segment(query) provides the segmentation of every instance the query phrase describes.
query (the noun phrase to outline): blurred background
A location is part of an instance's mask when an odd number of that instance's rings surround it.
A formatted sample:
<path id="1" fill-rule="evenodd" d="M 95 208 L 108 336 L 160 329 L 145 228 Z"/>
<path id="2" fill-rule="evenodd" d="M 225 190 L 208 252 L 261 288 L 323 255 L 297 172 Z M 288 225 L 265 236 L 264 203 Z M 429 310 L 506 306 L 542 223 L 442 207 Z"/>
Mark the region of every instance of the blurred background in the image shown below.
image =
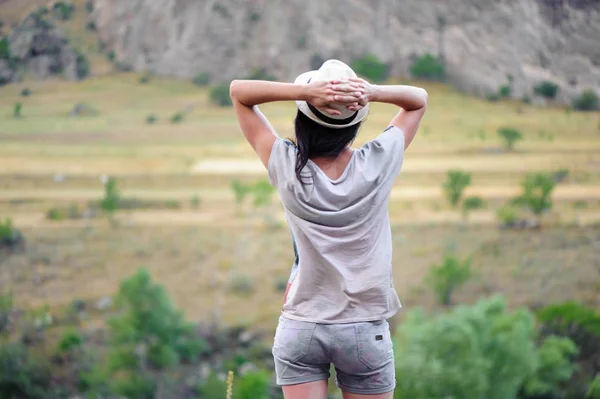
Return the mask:
<path id="1" fill-rule="evenodd" d="M 390 322 L 393 330 L 398 384 L 395 399 L 580 399 L 600 396 L 600 0 L 401 0 L 353 1 L 199 0 L 0 0 L 0 399 L 9 398 L 204 398 L 267 399 L 283 397 L 273 381 L 272 341 L 293 259 L 292 244 L 281 207 L 264 169 L 240 133 L 229 99 L 228 84 L 234 78 L 292 81 L 296 75 L 335 57 L 351 65 L 362 77 L 377 83 L 402 83 L 425 87 L 429 93 L 429 110 L 393 190 L 389 207 L 393 233 L 395 285 L 405 308 Z M 355 146 L 377 137 L 395 114 L 395 107 L 374 103 Z M 293 137 L 294 103 L 275 103 L 261 107 L 282 137 Z M 331 380 L 331 398 L 342 398 Z"/>

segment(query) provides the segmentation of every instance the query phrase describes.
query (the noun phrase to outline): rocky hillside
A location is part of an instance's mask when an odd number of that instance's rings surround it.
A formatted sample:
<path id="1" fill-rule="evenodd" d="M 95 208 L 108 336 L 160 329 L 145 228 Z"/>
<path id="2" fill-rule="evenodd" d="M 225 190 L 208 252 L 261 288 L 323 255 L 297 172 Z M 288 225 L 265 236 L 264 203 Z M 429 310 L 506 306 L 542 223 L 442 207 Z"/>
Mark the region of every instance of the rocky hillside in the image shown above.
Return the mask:
<path id="1" fill-rule="evenodd" d="M 498 92 L 499 87 L 512 80 L 512 96 L 520 97 L 531 92 L 533 86 L 543 80 L 555 81 L 560 87 L 559 97 L 565 101 L 585 89 L 600 91 L 600 1 L 596 0 L 425 0 L 333 0 L 329 1 L 303 0 L 93 0 L 93 17 L 102 41 L 115 52 L 117 60 L 139 70 L 147 70 L 160 74 L 190 77 L 203 72 L 210 74 L 213 80 L 225 80 L 246 75 L 255 68 L 264 68 L 281 78 L 288 79 L 328 58 L 338 58 L 347 61 L 372 53 L 387 63 L 393 76 L 407 76 L 415 58 L 425 53 L 443 56 L 450 81 L 462 89 L 480 95 Z"/>

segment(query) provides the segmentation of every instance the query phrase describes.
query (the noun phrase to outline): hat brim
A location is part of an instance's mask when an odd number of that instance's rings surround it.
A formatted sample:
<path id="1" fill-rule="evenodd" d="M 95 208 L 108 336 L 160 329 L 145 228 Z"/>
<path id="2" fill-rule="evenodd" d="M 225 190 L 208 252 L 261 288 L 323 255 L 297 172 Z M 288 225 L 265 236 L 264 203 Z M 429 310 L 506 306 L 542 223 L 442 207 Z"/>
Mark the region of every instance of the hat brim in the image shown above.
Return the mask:
<path id="1" fill-rule="evenodd" d="M 329 123 L 323 120 L 310 109 L 308 103 L 305 101 L 296 101 L 296 104 L 300 112 L 301 112 L 309 118 L 320 125 L 335 129 L 339 129 L 355 125 L 363 121 L 368 114 L 369 108 L 368 104 L 356 113 L 351 122 L 343 124 L 337 124 Z M 297 77 L 294 83 L 297 84 L 307 84 L 318 71 L 315 70 L 309 71 L 302 74 Z M 334 117 L 323 112 L 326 117 L 332 119 L 336 119 Z"/>

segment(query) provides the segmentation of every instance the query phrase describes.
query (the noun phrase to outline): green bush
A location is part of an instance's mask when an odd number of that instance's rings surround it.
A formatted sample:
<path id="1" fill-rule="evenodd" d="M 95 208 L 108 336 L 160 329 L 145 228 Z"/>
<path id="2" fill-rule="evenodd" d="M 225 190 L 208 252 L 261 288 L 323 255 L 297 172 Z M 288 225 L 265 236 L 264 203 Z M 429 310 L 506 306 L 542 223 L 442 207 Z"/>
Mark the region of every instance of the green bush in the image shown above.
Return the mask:
<path id="1" fill-rule="evenodd" d="M 214 104 L 218 106 L 225 107 L 232 106 L 233 104 L 229 92 L 229 84 L 223 83 L 218 85 L 211 87 L 209 94 L 210 101 Z"/>
<path id="2" fill-rule="evenodd" d="M 59 350 L 64 353 L 64 352 L 68 352 L 76 348 L 80 348 L 83 344 L 83 339 L 80 333 L 74 330 L 70 330 L 65 333 L 62 337 L 58 345 Z"/>
<path id="3" fill-rule="evenodd" d="M 151 74 L 147 73 L 144 73 L 141 77 L 140 75 L 139 82 L 142 84 L 146 84 L 150 82 L 151 78 Z"/>
<path id="4" fill-rule="evenodd" d="M 26 97 L 30 96 L 31 94 L 31 90 L 28 88 L 23 88 L 21 91 L 21 96 Z"/>
<path id="5" fill-rule="evenodd" d="M 48 220 L 57 221 L 64 220 L 68 218 L 67 212 L 66 209 L 56 208 L 50 208 L 46 213 L 46 217 Z"/>
<path id="6" fill-rule="evenodd" d="M 190 204 L 192 208 L 197 208 L 200 206 L 201 202 L 201 200 L 199 196 L 198 195 L 194 195 L 190 200 Z"/>
<path id="7" fill-rule="evenodd" d="M 247 77 L 247 79 L 252 80 L 277 81 L 277 77 L 270 73 L 264 68 L 254 68 Z"/>
<path id="8" fill-rule="evenodd" d="M 554 99 L 558 93 L 559 89 L 558 85 L 552 82 L 548 81 L 543 81 L 534 87 L 534 94 L 549 99 Z"/>
<path id="9" fill-rule="evenodd" d="M 24 238 L 22 233 L 17 229 L 13 227 L 11 219 L 7 218 L 5 222 L 0 221 L 0 250 L 3 248 L 14 249 L 18 247 L 22 247 L 24 244 Z"/>
<path id="10" fill-rule="evenodd" d="M 170 118 L 170 122 L 174 124 L 178 124 L 183 122 L 185 118 L 184 113 L 182 112 L 177 112 Z"/>
<path id="11" fill-rule="evenodd" d="M 90 65 L 89 61 L 85 55 L 81 52 L 78 50 L 75 51 L 76 55 L 76 70 L 77 78 L 81 80 L 89 76 L 90 72 Z"/>
<path id="12" fill-rule="evenodd" d="M 64 21 L 71 19 L 75 10 L 75 6 L 72 4 L 60 1 L 54 3 L 53 10 L 53 14 L 58 18 Z"/>
<path id="13" fill-rule="evenodd" d="M 498 93 L 500 97 L 505 98 L 510 97 L 512 92 L 512 88 L 508 85 L 504 85 L 502 86 L 501 86 Z"/>
<path id="14" fill-rule="evenodd" d="M 492 102 L 497 102 L 501 100 L 501 96 L 497 93 L 493 92 L 488 92 L 490 93 L 486 93 L 485 98 L 487 101 Z"/>
<path id="15" fill-rule="evenodd" d="M 600 399 L 600 374 L 598 374 L 594 379 L 588 388 L 587 394 L 586 395 L 586 399 Z"/>
<path id="16" fill-rule="evenodd" d="M 13 309 L 13 305 L 12 292 L 8 291 L 10 292 L 4 293 L 0 293 L 0 334 L 4 332 L 8 327 L 10 322 L 11 314 Z"/>
<path id="17" fill-rule="evenodd" d="M 16 118 L 21 118 L 22 116 L 22 103 L 18 102 L 14 104 L 13 115 Z"/>
<path id="18" fill-rule="evenodd" d="M 586 90 L 578 96 L 573 100 L 573 108 L 580 111 L 595 111 L 600 109 L 600 98 L 594 90 Z"/>
<path id="19" fill-rule="evenodd" d="M 506 205 L 500 208 L 499 208 L 496 215 L 499 220 L 506 226 L 511 226 L 515 224 L 519 219 L 519 215 L 518 210 L 514 207 L 510 205 Z"/>
<path id="20" fill-rule="evenodd" d="M 235 275 L 232 279 L 230 283 L 230 289 L 235 293 L 242 296 L 249 295 L 254 292 L 255 289 L 253 280 L 249 276 L 245 275 Z"/>
<path id="21" fill-rule="evenodd" d="M 234 387 L 234 399 L 269 399 L 270 397 L 269 393 L 270 377 L 265 371 L 249 372 L 236 380 Z"/>
<path id="22" fill-rule="evenodd" d="M 515 199 L 515 204 L 516 204 L 528 207 L 536 216 L 540 216 L 543 213 L 552 209 L 552 202 L 551 195 L 556 183 L 551 175 L 543 173 L 528 174 L 521 184 L 523 191 L 522 195 Z"/>
<path id="23" fill-rule="evenodd" d="M 116 55 L 114 51 L 110 51 L 107 55 L 107 57 L 110 62 L 114 62 L 116 59 Z"/>
<path id="24" fill-rule="evenodd" d="M 88 21 L 86 24 L 86 30 L 93 32 L 96 31 L 96 26 L 94 22 L 92 21 Z"/>
<path id="25" fill-rule="evenodd" d="M 208 399 L 223 399 L 225 393 L 227 389 L 226 382 L 220 379 L 217 374 L 211 373 L 203 384 L 198 387 L 199 398 Z"/>
<path id="26" fill-rule="evenodd" d="M 458 306 L 448 313 L 430 317 L 417 310 L 409 312 L 400 325 L 394 341 L 396 374 L 402 376 L 398 380 L 394 398 L 428 399 L 469 398 L 501 399 L 516 398 L 526 383 L 535 379 L 545 381 L 545 376 L 564 376 L 564 359 L 572 348 L 552 341 L 543 351 L 536 350 L 535 339 L 534 318 L 529 310 L 522 308 L 510 312 L 501 296 L 478 301 L 474 306 Z M 558 356 L 554 359 L 547 359 L 551 348 Z"/>
<path id="27" fill-rule="evenodd" d="M 275 283 L 275 290 L 279 292 L 285 292 L 287 289 L 289 278 L 284 276 L 280 276 L 276 278 Z"/>
<path id="28" fill-rule="evenodd" d="M 192 80 L 192 82 L 196 85 L 201 87 L 203 86 L 207 86 L 210 82 L 210 74 L 206 72 L 202 72 L 195 76 Z"/>
<path id="29" fill-rule="evenodd" d="M 235 200 L 237 205 L 242 205 L 244 201 L 247 196 L 251 191 L 251 187 L 247 185 L 242 183 L 240 180 L 236 179 L 232 181 L 231 186 L 235 196 Z"/>
<path id="30" fill-rule="evenodd" d="M 275 192 L 275 188 L 266 180 L 260 180 L 253 185 L 251 189 L 254 195 L 254 199 L 253 204 L 256 207 L 262 207 L 267 205 L 271 203 L 272 196 Z"/>
<path id="31" fill-rule="evenodd" d="M 361 58 L 355 59 L 351 64 L 352 69 L 360 76 L 362 76 L 368 80 L 375 82 L 380 82 L 385 81 L 388 77 L 388 65 L 372 54 L 368 54 Z"/>
<path id="32" fill-rule="evenodd" d="M 472 276 L 471 263 L 470 258 L 462 261 L 456 257 L 446 255 L 441 265 L 433 265 L 427 277 L 427 281 L 432 287 L 440 303 L 444 305 L 450 305 L 452 302 L 452 295 L 456 288 L 465 283 Z"/>
<path id="33" fill-rule="evenodd" d="M 132 374 L 122 374 L 115 377 L 109 383 L 111 387 L 111 391 L 116 394 L 121 395 L 129 399 L 155 399 L 156 383 L 154 378 L 150 376 L 143 376 Z"/>
<path id="34" fill-rule="evenodd" d="M 503 142 L 505 149 L 509 151 L 512 151 L 516 142 L 523 139 L 523 134 L 518 129 L 507 127 L 502 127 L 497 130 L 497 133 L 500 137 Z"/>
<path id="35" fill-rule="evenodd" d="M 447 174 L 447 180 L 443 185 L 443 189 L 445 193 L 447 199 L 452 207 L 457 207 L 457 206 L 461 199 L 465 188 L 470 185 L 471 181 L 471 174 L 457 170 L 450 170 Z"/>
<path id="36" fill-rule="evenodd" d="M 9 45 L 8 38 L 9 37 L 5 36 L 1 38 L 0 39 L 0 59 L 4 59 L 7 60 L 11 59 L 10 49 Z"/>
<path id="37" fill-rule="evenodd" d="M 434 80 L 439 81 L 444 80 L 446 75 L 445 71 L 445 67 L 441 60 L 434 56 L 430 54 L 426 54 L 415 60 L 410 69 L 412 75 L 417 78 L 429 80 Z"/>
<path id="38" fill-rule="evenodd" d="M 523 95 L 523 97 L 521 99 L 522 102 L 526 104 L 531 104 L 532 101 L 530 96 L 528 95 Z"/>
<path id="39" fill-rule="evenodd" d="M 486 201 L 482 198 L 478 196 L 473 196 L 471 197 L 465 198 L 465 199 L 462 204 L 462 211 L 464 216 L 467 217 L 469 212 L 473 210 L 480 209 L 482 209 L 486 207 Z"/>
<path id="40" fill-rule="evenodd" d="M 43 399 L 48 397 L 47 393 L 50 383 L 49 373 L 45 367 L 43 367 L 37 359 L 33 359 L 24 346 L 20 344 L 8 343 L 10 344 L 0 344 L 0 398 L 5 398 L 9 399 L 14 398 Z"/>
<path id="41" fill-rule="evenodd" d="M 146 123 L 149 124 L 153 124 L 157 122 L 158 120 L 158 119 L 155 114 L 151 114 L 146 117 Z"/>
<path id="42" fill-rule="evenodd" d="M 116 179 L 111 176 L 105 184 L 105 189 L 104 198 L 100 202 L 100 208 L 109 215 L 112 215 L 118 208 L 120 197 L 119 191 L 118 191 Z"/>

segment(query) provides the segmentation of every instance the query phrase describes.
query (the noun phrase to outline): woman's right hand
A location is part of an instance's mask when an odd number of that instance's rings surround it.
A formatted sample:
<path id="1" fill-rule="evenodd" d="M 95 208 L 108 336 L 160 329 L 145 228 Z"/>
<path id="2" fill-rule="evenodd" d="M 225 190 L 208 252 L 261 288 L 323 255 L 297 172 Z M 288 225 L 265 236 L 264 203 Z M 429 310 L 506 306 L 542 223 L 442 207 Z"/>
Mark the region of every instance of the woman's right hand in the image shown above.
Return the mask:
<path id="1" fill-rule="evenodd" d="M 339 84 L 334 85 L 333 89 L 337 92 L 341 91 L 344 92 L 354 92 L 358 93 L 358 99 L 357 103 L 348 105 L 347 108 L 353 111 L 357 111 L 365 107 L 368 103 L 372 101 L 375 91 L 375 86 L 371 84 L 365 80 L 360 78 L 351 78 L 346 81 L 343 81 Z"/>

